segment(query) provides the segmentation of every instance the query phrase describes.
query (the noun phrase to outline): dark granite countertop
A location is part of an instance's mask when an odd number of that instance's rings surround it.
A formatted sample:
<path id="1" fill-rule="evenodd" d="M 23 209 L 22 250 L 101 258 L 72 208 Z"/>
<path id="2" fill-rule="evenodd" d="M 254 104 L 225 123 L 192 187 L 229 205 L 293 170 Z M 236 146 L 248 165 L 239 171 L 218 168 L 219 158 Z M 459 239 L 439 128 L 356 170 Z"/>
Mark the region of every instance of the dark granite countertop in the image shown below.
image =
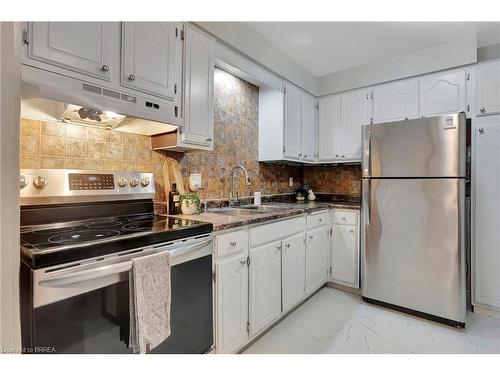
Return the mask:
<path id="1" fill-rule="evenodd" d="M 360 209 L 360 203 L 352 200 L 339 200 L 341 201 L 320 202 L 281 203 L 284 207 L 276 211 L 258 213 L 254 215 L 250 215 L 232 216 L 221 213 L 213 212 L 204 212 L 200 214 L 190 215 L 176 215 L 176 217 L 212 223 L 215 231 L 223 230 L 237 227 L 280 219 L 331 208 L 352 209 Z M 271 203 L 271 205 L 276 205 L 276 203 Z"/>

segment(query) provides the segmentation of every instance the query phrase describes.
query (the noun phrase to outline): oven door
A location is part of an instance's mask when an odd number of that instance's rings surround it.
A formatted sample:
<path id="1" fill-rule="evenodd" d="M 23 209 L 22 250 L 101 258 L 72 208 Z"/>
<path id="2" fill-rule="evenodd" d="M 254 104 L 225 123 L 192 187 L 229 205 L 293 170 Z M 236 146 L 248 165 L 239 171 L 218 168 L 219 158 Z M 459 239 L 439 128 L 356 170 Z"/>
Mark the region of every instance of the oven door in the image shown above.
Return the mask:
<path id="1" fill-rule="evenodd" d="M 154 349 L 151 353 L 203 353 L 209 351 L 213 344 L 212 279 L 212 237 L 193 239 L 133 251 L 128 255 L 113 256 L 108 259 L 71 266 L 31 271 L 31 281 L 24 283 L 32 286 L 30 314 L 23 314 L 23 346 L 26 352 L 79 353 L 132 353 L 128 347 L 129 327 L 129 285 L 128 276 L 132 258 L 169 250 L 171 254 L 171 310 L 170 314 L 171 334 L 164 342 Z"/>

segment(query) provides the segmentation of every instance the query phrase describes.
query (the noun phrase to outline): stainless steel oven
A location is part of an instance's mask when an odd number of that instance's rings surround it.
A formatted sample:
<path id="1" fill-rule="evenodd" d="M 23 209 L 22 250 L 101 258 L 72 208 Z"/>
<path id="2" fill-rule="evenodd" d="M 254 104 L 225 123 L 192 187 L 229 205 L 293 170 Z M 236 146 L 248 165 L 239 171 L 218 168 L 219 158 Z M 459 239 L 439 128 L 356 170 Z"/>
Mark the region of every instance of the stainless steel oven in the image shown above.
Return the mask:
<path id="1" fill-rule="evenodd" d="M 171 335 L 151 353 L 202 353 L 210 350 L 213 343 L 212 282 L 212 234 L 206 234 L 189 238 L 70 263 L 32 270 L 28 265 L 23 264 L 21 275 L 21 288 L 24 292 L 23 330 L 25 351 L 37 353 L 132 353 L 128 346 L 129 324 L 129 282 L 128 278 L 132 258 L 144 256 L 165 251 L 170 252 L 171 268 Z"/>

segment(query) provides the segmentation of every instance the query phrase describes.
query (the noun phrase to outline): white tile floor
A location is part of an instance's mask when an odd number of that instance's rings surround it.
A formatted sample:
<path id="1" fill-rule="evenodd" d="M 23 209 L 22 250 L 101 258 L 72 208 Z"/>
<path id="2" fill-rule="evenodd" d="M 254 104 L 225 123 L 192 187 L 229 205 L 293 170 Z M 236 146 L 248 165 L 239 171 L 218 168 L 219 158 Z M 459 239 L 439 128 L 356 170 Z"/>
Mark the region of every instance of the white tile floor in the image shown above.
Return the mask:
<path id="1" fill-rule="evenodd" d="M 244 352 L 253 354 L 270 353 L 500 353 L 500 320 L 468 313 L 466 330 L 459 330 L 421 319 L 364 303 L 359 296 L 334 289 L 325 287 L 261 338 Z"/>

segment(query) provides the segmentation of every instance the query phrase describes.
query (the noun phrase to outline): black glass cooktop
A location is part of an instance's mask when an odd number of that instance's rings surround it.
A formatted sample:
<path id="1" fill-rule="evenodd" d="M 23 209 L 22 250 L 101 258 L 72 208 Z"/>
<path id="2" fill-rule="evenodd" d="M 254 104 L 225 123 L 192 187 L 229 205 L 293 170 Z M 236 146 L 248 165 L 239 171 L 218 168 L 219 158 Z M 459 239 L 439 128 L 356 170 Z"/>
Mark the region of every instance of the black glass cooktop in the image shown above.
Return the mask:
<path id="1" fill-rule="evenodd" d="M 34 262 L 35 258 L 47 260 L 42 262 L 38 261 L 38 266 L 66 262 L 71 260 L 88 258 L 150 245 L 162 242 L 208 233 L 212 231 L 212 224 L 172 217 L 153 215 L 155 214 L 142 214 L 95 219 L 64 223 L 58 223 L 40 226 L 21 227 L 21 245 L 24 255 Z"/>

